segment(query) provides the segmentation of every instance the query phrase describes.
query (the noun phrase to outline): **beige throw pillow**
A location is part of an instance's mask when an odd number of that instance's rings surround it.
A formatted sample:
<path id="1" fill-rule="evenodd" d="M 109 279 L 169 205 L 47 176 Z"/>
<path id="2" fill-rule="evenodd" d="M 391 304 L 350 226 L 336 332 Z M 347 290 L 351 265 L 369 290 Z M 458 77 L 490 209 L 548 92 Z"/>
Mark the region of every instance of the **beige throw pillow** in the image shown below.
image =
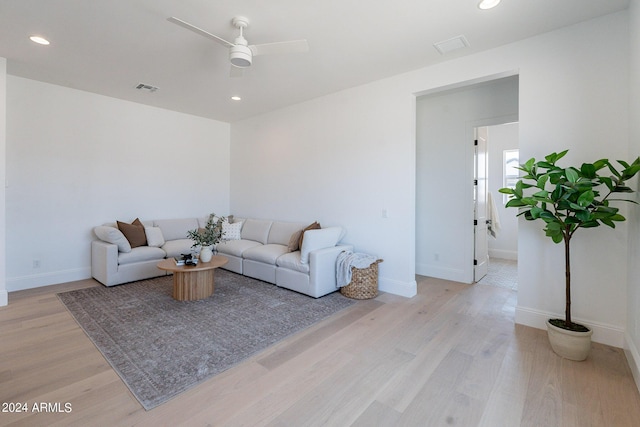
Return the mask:
<path id="1" fill-rule="evenodd" d="M 299 230 L 295 232 L 294 232 L 291 237 L 288 244 L 288 252 L 293 252 L 298 250 L 299 248 L 299 243 L 301 235 L 303 230 Z"/>
<path id="2" fill-rule="evenodd" d="M 148 246 L 153 247 L 161 247 L 165 244 L 165 240 L 162 233 L 161 229 L 158 227 L 150 227 L 144 227 Z"/>

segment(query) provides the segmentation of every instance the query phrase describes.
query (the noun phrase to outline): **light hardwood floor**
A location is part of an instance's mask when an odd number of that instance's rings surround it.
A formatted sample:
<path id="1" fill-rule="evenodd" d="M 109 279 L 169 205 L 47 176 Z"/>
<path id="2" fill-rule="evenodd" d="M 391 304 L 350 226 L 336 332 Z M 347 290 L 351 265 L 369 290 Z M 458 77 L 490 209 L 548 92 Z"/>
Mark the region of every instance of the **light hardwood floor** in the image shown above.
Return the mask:
<path id="1" fill-rule="evenodd" d="M 563 361 L 552 352 L 543 331 L 517 325 L 513 321 L 517 292 L 493 286 L 467 285 L 418 276 L 418 295 L 410 300 L 385 293 L 373 300 L 363 301 L 310 328 L 291 337 L 247 361 L 199 385 L 153 410 L 145 411 L 56 297 L 55 292 L 90 286 L 101 286 L 89 280 L 10 294 L 10 305 L 0 309 L 0 402 L 12 402 L 72 404 L 70 413 L 0 413 L 0 425 L 49 426 L 346 426 L 536 426 L 640 426 L 640 397 L 621 349 L 595 344 L 586 362 Z"/>

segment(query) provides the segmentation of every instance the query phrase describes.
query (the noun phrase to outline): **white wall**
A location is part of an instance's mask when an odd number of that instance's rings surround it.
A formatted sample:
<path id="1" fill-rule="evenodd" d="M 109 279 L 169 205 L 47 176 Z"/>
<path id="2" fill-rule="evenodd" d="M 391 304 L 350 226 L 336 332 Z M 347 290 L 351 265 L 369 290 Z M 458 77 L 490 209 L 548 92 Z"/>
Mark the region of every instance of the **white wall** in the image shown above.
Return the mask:
<path id="1" fill-rule="evenodd" d="M 553 151 L 571 150 L 561 164 L 577 164 L 602 158 L 625 158 L 628 153 L 628 83 L 629 79 L 627 14 L 623 12 L 541 36 L 539 45 L 531 40 L 524 43 L 534 48 L 546 46 L 546 52 L 538 50 L 521 72 L 520 145 L 520 158 L 541 157 Z M 580 230 L 572 240 L 572 311 L 575 321 L 583 321 L 594 328 L 593 340 L 622 347 L 626 318 L 626 292 L 627 226 L 622 224 L 613 232 L 604 228 Z M 520 220 L 518 256 L 519 260 L 519 297 L 516 322 L 542 327 L 547 314 L 562 316 L 564 312 L 564 262 L 562 245 L 554 245 L 542 234 L 540 224 Z"/>
<path id="2" fill-rule="evenodd" d="M 474 127 L 518 120 L 518 76 L 511 76 L 490 82 L 419 97 L 417 101 L 416 198 L 416 274 L 469 283 L 473 283 L 474 235 L 473 171 L 474 167 Z"/>
<path id="3" fill-rule="evenodd" d="M 640 207 L 635 205 L 631 207 L 628 217 L 629 231 L 628 278 L 627 319 L 626 339 L 625 348 L 636 383 L 640 389 L 640 253 Z M 640 110 L 640 0 L 631 0 L 629 10 L 630 24 L 630 88 L 629 92 L 630 112 L 630 140 L 628 158 L 633 159 L 640 155 Z M 640 191 L 640 179 L 635 179 L 631 187 Z M 635 201 L 640 201 L 637 191 Z"/>
<path id="4" fill-rule="evenodd" d="M 8 75 L 7 91 L 7 176 L 6 201 L 7 289 L 11 291 L 90 277 L 90 244 L 93 226 L 117 220 L 130 222 L 138 216 L 142 220 L 206 215 L 212 211 L 227 215 L 229 207 L 230 124 L 133 103 Z"/>
<path id="5" fill-rule="evenodd" d="M 83 278 L 88 275 L 90 230 L 95 224 L 116 219 L 153 218 L 204 214 L 213 209 L 227 214 L 228 208 L 239 215 L 296 220 L 319 220 L 326 225 L 342 224 L 349 230 L 346 239 L 360 250 L 381 255 L 381 288 L 405 295 L 415 293 L 415 261 L 416 95 L 446 87 L 480 82 L 518 72 L 520 83 L 520 148 L 523 159 L 569 148 L 568 162 L 578 163 L 602 157 L 621 158 L 638 153 L 640 132 L 633 123 L 631 149 L 629 145 L 629 14 L 633 21 L 632 117 L 638 117 L 638 0 L 632 0 L 630 10 L 590 21 L 505 46 L 340 92 L 231 125 L 232 148 L 229 155 L 228 125 L 13 77 L 7 75 L 6 202 L 7 290 Z M 625 327 L 631 344 L 640 343 L 638 276 L 638 211 L 634 209 L 629 222 L 612 232 L 597 229 L 576 235 L 574 250 L 574 318 L 595 327 L 594 341 L 621 346 Z M 519 224 L 519 295 L 516 322 L 541 327 L 548 314 L 563 314 L 563 275 L 562 248 L 551 243 L 534 223 Z M 40 257 L 41 269 L 32 269 L 33 257 Z M 388 209 L 389 218 L 382 218 L 382 209 Z M 199 178 L 212 182 L 207 189 Z M 628 242 L 629 229 L 636 236 Z M 627 292 L 628 273 L 632 284 Z"/>
<path id="6" fill-rule="evenodd" d="M 355 244 L 358 250 L 376 253 L 386 260 L 381 265 L 381 288 L 401 292 L 415 286 L 415 95 L 446 86 L 473 83 L 516 72 L 519 76 L 520 151 L 523 157 L 537 157 L 566 148 L 572 149 L 567 159 L 575 163 L 601 157 L 622 158 L 628 154 L 628 18 L 625 11 L 491 50 L 322 97 L 311 101 L 233 124 L 231 209 L 238 214 L 277 218 L 306 219 L 343 224 L 348 230 L 347 240 Z M 596 327 L 593 340 L 621 346 L 626 317 L 627 243 L 625 226 L 613 233 L 596 230 L 576 236 L 574 317 Z M 561 249 L 546 238 L 536 224 L 523 224 L 519 231 L 519 297 L 516 320 L 521 323 L 542 328 L 548 314 L 563 314 L 564 268 Z M 382 208 L 389 208 L 389 219 L 380 218 Z M 602 253 L 589 250 L 594 246 L 602 249 Z"/>
<path id="7" fill-rule="evenodd" d="M 6 232 L 5 191 L 5 186 L 1 184 L 5 177 L 6 171 L 6 75 L 6 59 L 0 57 L 0 306 L 8 305 L 8 292 L 6 286 Z"/>
<path id="8" fill-rule="evenodd" d="M 519 128 L 517 122 L 496 126 L 488 127 L 488 188 L 494 199 L 501 226 L 500 230 L 495 239 L 489 236 L 488 242 L 489 254 L 491 258 L 497 258 L 517 260 L 517 250 L 518 240 L 517 236 L 518 228 L 517 209 L 506 209 L 503 196 L 498 190 L 504 186 L 504 151 L 518 149 L 518 138 Z M 527 159 L 520 159 L 521 164 Z"/>
<path id="9" fill-rule="evenodd" d="M 356 251 L 374 254 L 384 259 L 380 266 L 380 288 L 409 296 L 415 295 L 414 254 L 405 250 L 414 244 L 415 125 L 414 98 L 410 92 L 398 92 L 393 84 L 381 82 L 370 87 L 356 88 L 237 123 L 232 124 L 231 208 L 236 215 L 287 220 L 311 221 L 318 220 L 322 226 L 341 225 L 348 229 L 344 241 L 354 244 Z M 383 209 L 387 209 L 388 218 L 382 218 Z"/>

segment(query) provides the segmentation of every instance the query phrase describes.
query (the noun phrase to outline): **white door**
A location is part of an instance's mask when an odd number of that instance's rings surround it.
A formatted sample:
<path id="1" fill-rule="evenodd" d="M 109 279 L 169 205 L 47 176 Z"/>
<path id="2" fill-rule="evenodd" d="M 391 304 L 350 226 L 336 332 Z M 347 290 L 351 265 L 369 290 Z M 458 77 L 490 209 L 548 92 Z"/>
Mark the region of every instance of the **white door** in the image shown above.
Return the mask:
<path id="1" fill-rule="evenodd" d="M 489 261 L 488 250 L 487 223 L 487 171 L 488 167 L 487 160 L 487 127 L 481 127 L 475 129 L 475 145 L 474 212 L 474 282 L 478 281 L 487 274 Z"/>

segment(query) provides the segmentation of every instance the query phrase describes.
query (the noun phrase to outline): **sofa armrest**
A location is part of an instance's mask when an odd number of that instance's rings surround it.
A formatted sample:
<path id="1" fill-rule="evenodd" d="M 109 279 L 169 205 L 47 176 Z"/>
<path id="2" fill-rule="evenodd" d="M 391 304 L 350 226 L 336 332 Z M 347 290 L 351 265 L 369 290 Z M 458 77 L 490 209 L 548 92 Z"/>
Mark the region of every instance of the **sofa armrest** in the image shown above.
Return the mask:
<path id="1" fill-rule="evenodd" d="M 314 229 L 305 231 L 300 249 L 301 253 L 301 261 L 304 265 L 309 262 L 310 254 L 315 251 L 326 248 L 329 249 L 336 247 L 336 246 L 344 236 L 345 232 L 343 228 L 338 226 L 333 227 L 329 227 L 321 229 Z"/>
<path id="2" fill-rule="evenodd" d="M 97 240 L 92 242 L 91 265 L 92 275 L 95 279 L 108 286 L 112 285 L 113 278 L 118 272 L 118 245 Z"/>
<path id="3" fill-rule="evenodd" d="M 336 263 L 338 255 L 343 251 L 349 251 L 353 250 L 353 246 L 349 245 L 339 245 L 333 247 L 315 250 L 309 253 L 309 258 L 310 276 L 309 278 L 312 289 L 315 289 L 317 294 L 324 295 L 337 290 L 336 281 Z"/>

